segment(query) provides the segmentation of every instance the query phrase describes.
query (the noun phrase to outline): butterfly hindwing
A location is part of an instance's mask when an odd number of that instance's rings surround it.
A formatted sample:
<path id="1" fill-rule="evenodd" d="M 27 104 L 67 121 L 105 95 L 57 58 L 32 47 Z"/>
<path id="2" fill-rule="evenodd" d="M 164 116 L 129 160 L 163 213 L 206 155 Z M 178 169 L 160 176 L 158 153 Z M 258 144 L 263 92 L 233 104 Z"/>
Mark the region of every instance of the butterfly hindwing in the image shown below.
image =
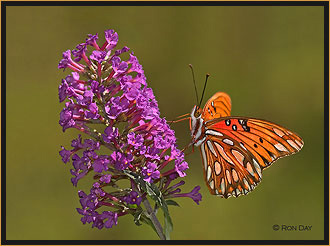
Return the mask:
<path id="1" fill-rule="evenodd" d="M 230 139 L 226 136 L 220 137 L 216 137 L 209 135 L 201 146 L 201 151 L 204 164 L 204 177 L 211 193 L 217 195 L 227 198 L 231 196 L 236 197 L 243 194 L 246 194 L 254 188 L 261 180 L 261 169 L 257 162 L 253 160 L 239 143 L 232 139 L 232 145 L 228 146 L 229 141 L 223 142 L 224 139 Z"/>
<path id="2" fill-rule="evenodd" d="M 246 194 L 253 189 L 261 180 L 263 169 L 269 167 L 273 162 L 282 157 L 298 152 L 303 147 L 303 141 L 298 135 L 276 124 L 266 121 L 252 118 L 236 117 L 224 117 L 226 118 L 216 119 L 206 122 L 205 127 L 205 132 L 206 138 L 201 147 L 202 158 L 204 163 L 204 173 L 205 179 L 211 193 L 220 195 L 226 198 L 230 196 L 238 196 L 242 194 Z"/>

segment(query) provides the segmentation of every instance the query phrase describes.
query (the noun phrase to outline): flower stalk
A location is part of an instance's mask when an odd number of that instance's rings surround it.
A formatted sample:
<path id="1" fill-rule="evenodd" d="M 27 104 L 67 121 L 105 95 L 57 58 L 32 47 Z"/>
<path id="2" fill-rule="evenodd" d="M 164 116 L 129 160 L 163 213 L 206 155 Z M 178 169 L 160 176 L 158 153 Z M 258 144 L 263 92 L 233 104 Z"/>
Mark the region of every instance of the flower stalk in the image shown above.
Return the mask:
<path id="1" fill-rule="evenodd" d="M 143 200 L 143 203 L 153 224 L 158 235 L 161 240 L 165 240 L 166 239 L 164 234 L 163 233 L 163 229 L 159 221 L 156 216 L 154 211 L 151 206 L 147 198 Z"/>

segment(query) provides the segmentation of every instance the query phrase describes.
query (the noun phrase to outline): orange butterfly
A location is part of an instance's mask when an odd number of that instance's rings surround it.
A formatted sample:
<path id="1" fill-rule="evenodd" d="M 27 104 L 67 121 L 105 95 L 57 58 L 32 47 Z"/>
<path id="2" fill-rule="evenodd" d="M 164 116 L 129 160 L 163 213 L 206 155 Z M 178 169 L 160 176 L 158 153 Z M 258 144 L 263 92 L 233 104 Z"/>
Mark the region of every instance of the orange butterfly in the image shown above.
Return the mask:
<path id="1" fill-rule="evenodd" d="M 218 92 L 209 99 L 202 111 L 199 106 L 195 105 L 190 116 L 190 127 L 192 138 L 192 143 L 196 146 L 200 146 L 201 155 L 204 165 L 203 169 L 205 180 L 211 194 L 226 198 L 232 196 L 236 197 L 247 194 L 255 188 L 262 179 L 262 173 L 263 169 L 268 168 L 273 162 L 282 157 L 297 153 L 303 146 L 303 141 L 301 137 L 285 128 L 273 123 L 263 120 L 252 118 L 230 116 L 231 106 L 231 100 L 228 94 L 222 92 Z"/>

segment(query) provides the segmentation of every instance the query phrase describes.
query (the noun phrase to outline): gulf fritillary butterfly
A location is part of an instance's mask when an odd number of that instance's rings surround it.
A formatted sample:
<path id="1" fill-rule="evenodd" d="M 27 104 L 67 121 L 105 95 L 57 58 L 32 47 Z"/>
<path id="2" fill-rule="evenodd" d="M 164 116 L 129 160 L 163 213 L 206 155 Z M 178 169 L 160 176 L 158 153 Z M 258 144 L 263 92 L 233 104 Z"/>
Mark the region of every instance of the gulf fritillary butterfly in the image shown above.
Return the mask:
<path id="1" fill-rule="evenodd" d="M 209 99 L 202 110 L 199 106 L 195 105 L 190 116 L 190 127 L 192 138 L 192 142 L 195 146 L 199 146 L 204 166 L 203 170 L 206 183 L 211 194 L 226 198 L 233 196 L 234 197 L 247 194 L 255 188 L 262 179 L 262 171 L 278 159 L 298 152 L 303 146 L 303 139 L 296 134 L 283 127 L 268 121 L 252 118 L 230 116 L 231 106 L 231 100 L 228 94 L 222 92 L 218 92 Z"/>

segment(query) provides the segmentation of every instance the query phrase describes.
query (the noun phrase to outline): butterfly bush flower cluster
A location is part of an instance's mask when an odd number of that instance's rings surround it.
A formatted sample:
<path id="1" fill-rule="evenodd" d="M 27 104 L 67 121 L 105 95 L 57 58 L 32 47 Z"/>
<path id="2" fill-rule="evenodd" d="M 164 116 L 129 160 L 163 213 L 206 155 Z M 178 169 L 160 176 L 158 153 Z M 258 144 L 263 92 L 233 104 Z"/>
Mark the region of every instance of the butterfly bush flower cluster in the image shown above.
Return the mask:
<path id="1" fill-rule="evenodd" d="M 198 204 L 201 200 L 200 187 L 195 187 L 190 193 L 184 193 L 180 190 L 185 181 L 175 181 L 179 178 L 185 176 L 188 165 L 184 158 L 183 152 L 177 148 L 174 132 L 170 128 L 165 119 L 160 117 L 158 105 L 152 90 L 147 85 L 144 71 L 136 56 L 127 46 L 117 50 L 118 34 L 113 30 L 105 30 L 105 43 L 99 47 L 98 40 L 98 35 L 88 35 L 85 42 L 77 45 L 75 49 L 65 51 L 57 68 L 64 70 L 68 69 L 72 72 L 61 83 L 59 87 L 59 102 L 65 101 L 65 106 L 61 112 L 59 122 L 64 132 L 69 128 L 74 128 L 80 131 L 86 139 L 80 135 L 73 140 L 69 149 L 62 147 L 60 154 L 64 163 L 72 162 L 71 175 L 71 182 L 76 187 L 82 178 L 94 180 L 89 192 L 80 190 L 79 195 L 81 207 L 77 209 L 83 223 L 91 223 L 92 227 L 103 228 L 110 228 L 118 224 L 118 218 L 127 214 L 132 214 L 136 223 L 150 221 L 142 203 L 151 198 L 156 201 L 156 208 L 153 212 L 157 212 L 157 207 L 167 206 L 159 200 L 172 205 L 177 203 L 170 199 L 178 197 L 189 197 Z"/>

